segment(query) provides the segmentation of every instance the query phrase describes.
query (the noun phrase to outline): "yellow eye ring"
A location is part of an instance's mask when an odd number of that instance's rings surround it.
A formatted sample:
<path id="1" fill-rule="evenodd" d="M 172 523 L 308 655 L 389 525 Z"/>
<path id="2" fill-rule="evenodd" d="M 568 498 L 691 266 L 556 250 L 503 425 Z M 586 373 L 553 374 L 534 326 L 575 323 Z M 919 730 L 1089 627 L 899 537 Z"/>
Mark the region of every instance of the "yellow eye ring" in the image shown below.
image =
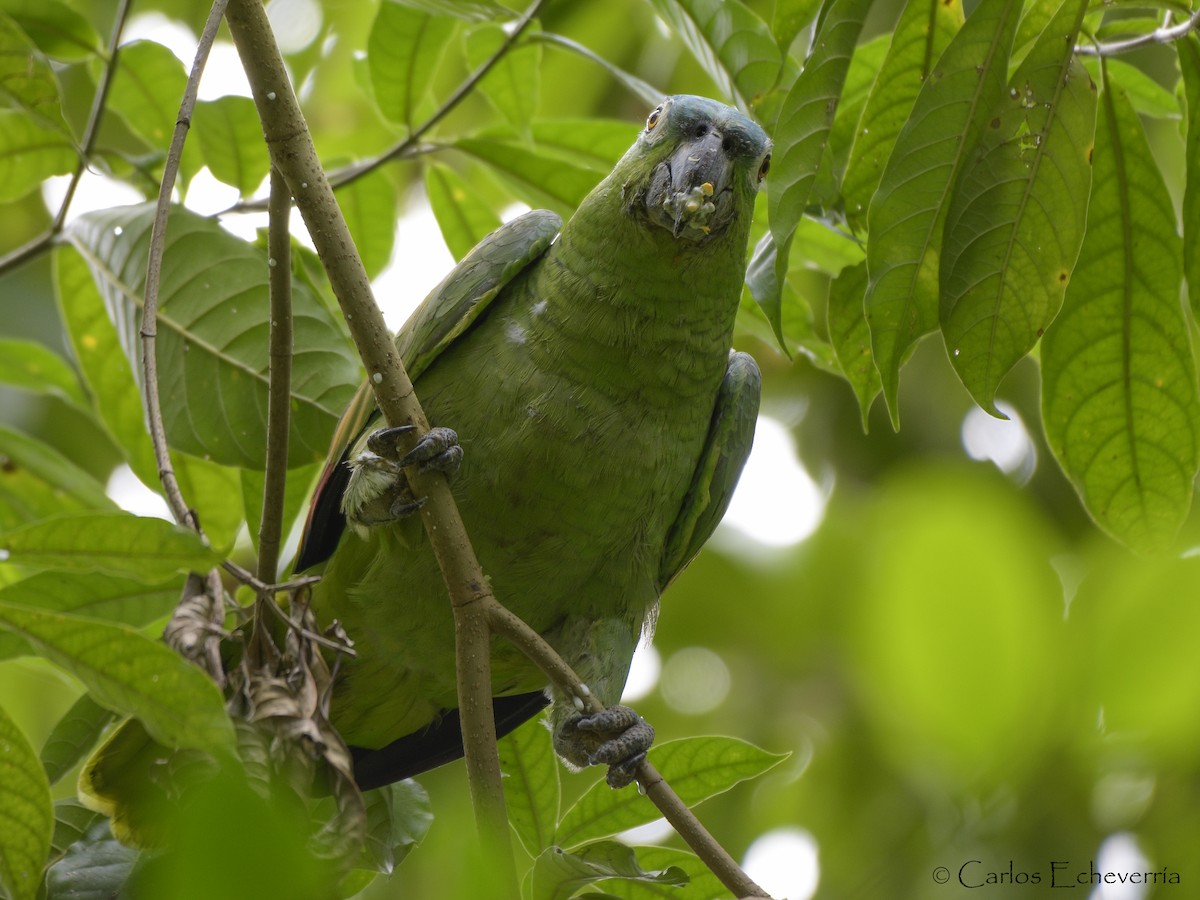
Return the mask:
<path id="1" fill-rule="evenodd" d="M 646 123 L 646 131 L 652 131 L 660 120 L 662 111 L 662 107 L 660 106 L 653 111 L 649 116 Z"/>

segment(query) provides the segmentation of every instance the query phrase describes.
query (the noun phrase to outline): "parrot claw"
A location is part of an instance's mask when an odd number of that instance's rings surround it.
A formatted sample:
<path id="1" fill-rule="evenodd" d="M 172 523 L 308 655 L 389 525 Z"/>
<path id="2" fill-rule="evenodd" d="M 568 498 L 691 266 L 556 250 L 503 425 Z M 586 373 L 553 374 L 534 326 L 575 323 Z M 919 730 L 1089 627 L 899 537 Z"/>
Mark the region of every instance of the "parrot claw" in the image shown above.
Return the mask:
<path id="1" fill-rule="evenodd" d="M 625 787 L 635 779 L 638 766 L 643 762 L 655 736 L 654 729 L 633 709 L 623 706 L 612 706 L 598 713 L 587 715 L 577 715 L 567 720 L 555 736 L 556 751 L 567 760 L 579 765 L 609 765 L 606 782 L 614 789 Z"/>
<path id="2" fill-rule="evenodd" d="M 377 429 L 367 437 L 367 446 L 372 452 L 395 463 L 398 470 L 413 465 L 419 465 L 421 471 L 438 471 L 450 477 L 456 474 L 461 464 L 463 454 L 456 432 L 449 428 L 435 427 L 426 432 L 409 452 L 401 456 L 396 442 L 399 438 L 415 430 L 415 426 L 404 425 Z"/>

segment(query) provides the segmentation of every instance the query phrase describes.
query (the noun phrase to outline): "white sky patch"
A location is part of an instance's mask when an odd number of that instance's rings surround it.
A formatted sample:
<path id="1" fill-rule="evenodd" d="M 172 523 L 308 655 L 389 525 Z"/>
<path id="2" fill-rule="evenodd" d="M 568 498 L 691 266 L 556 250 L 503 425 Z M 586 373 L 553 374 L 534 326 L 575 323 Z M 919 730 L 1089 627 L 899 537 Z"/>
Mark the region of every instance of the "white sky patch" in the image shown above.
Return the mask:
<path id="1" fill-rule="evenodd" d="M 662 843 L 675 834 L 674 828 L 662 817 L 651 822 L 624 831 L 617 834 L 618 839 L 631 846 L 657 845 Z"/>
<path id="2" fill-rule="evenodd" d="M 660 654 L 654 647 L 643 640 L 635 651 L 628 676 L 621 699 L 622 704 L 630 704 L 647 696 L 657 687 L 662 667 Z"/>
<path id="3" fill-rule="evenodd" d="M 194 61 L 199 37 L 185 24 L 155 11 L 134 15 L 124 30 L 123 44 L 145 38 L 167 46 L 189 72 Z M 212 100 L 225 95 L 251 96 L 251 91 L 235 47 L 228 41 L 219 40 L 213 43 L 201 80 L 198 93 L 199 100 Z"/>
<path id="4" fill-rule="evenodd" d="M 114 207 L 140 203 L 145 200 L 140 193 L 128 185 L 90 171 L 85 171 L 77 187 L 66 221 L 68 225 L 86 212 Z M 53 215 L 61 207 L 71 177 L 65 175 L 47 178 L 42 187 L 43 200 Z"/>
<path id="5" fill-rule="evenodd" d="M 1150 863 L 1139 846 L 1135 836 L 1127 832 L 1121 832 L 1110 835 L 1102 843 L 1096 856 L 1096 870 L 1101 873 L 1110 872 L 1127 875 L 1134 872 L 1143 873 L 1153 871 Z M 1129 882 L 1123 883 L 1103 884 L 1096 886 L 1089 896 L 1089 900 L 1142 900 L 1148 893 L 1146 884 Z"/>
<path id="6" fill-rule="evenodd" d="M 433 213 L 422 193 L 412 198 L 408 208 L 399 220 L 393 255 L 387 266 L 373 282 L 374 292 L 390 329 L 397 330 L 426 295 L 453 269 L 455 262 L 445 244 Z"/>
<path id="7" fill-rule="evenodd" d="M 173 520 L 165 500 L 142 483 L 127 464 L 121 464 L 111 473 L 106 486 L 106 493 L 121 509 L 139 516 L 161 518 L 169 521 Z"/>
<path id="8" fill-rule="evenodd" d="M 281 51 L 286 54 L 299 52 L 304 49 L 320 35 L 323 17 L 320 6 L 313 0 L 271 0 L 267 3 L 266 11 Z"/>
<path id="9" fill-rule="evenodd" d="M 796 454 L 795 443 L 790 431 L 779 421 L 768 416 L 759 416 L 757 423 L 753 448 L 723 521 L 723 527 L 734 529 L 757 543 L 772 547 L 786 547 L 804 540 L 814 532 L 823 517 L 827 496 L 804 468 Z"/>
<path id="10" fill-rule="evenodd" d="M 818 844 L 810 833 L 800 828 L 786 827 L 767 832 L 755 840 L 747 850 L 743 862 L 743 867 L 749 877 L 773 897 L 785 897 L 789 900 L 809 900 L 815 893 L 819 880 Z"/>
<path id="11" fill-rule="evenodd" d="M 965 416 L 961 430 L 961 439 L 966 453 L 973 459 L 992 462 L 1004 473 L 1012 477 L 1020 484 L 1027 482 L 1035 470 L 1037 461 L 1036 448 L 1021 417 L 1012 406 L 1002 401 L 997 401 L 996 408 L 1008 416 L 1007 420 L 998 419 L 978 407 L 972 407 Z"/>

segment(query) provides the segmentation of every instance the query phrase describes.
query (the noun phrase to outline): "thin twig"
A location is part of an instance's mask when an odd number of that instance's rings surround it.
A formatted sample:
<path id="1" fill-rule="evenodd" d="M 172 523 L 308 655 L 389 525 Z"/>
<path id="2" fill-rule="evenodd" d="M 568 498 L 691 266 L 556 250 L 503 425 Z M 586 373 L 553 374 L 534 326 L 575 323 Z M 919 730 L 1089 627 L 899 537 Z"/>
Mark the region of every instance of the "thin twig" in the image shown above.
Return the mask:
<path id="1" fill-rule="evenodd" d="M 475 87 L 518 40 L 537 14 L 545 0 L 534 0 L 517 20 L 495 52 L 475 69 L 431 115 L 402 139 L 372 159 L 354 163 L 343 168 L 327 173 L 327 179 L 334 189 L 342 187 L 394 160 L 411 158 L 440 148 L 436 145 L 422 143 L 421 139 L 467 97 Z M 262 199 L 235 203 L 222 214 L 260 211 L 264 208 Z"/>
<path id="2" fill-rule="evenodd" d="M 695 815 L 671 788 L 652 764 L 644 760 L 636 770 L 636 778 L 649 799 L 703 862 L 736 897 L 769 897 L 768 893 L 755 883 L 707 830 Z M 603 711 L 605 707 L 586 687 L 579 677 L 544 638 L 512 612 L 494 600 L 486 603 L 488 623 L 492 630 L 508 639 L 532 661 L 561 693 L 581 700 L 585 712 L 594 713 Z"/>
<path id="3" fill-rule="evenodd" d="M 377 403 L 387 424 L 418 426 L 406 451 L 429 426 L 401 362 L 389 330 L 373 298 L 369 280 L 317 154 L 260 0 L 231 0 L 226 18 L 252 89 L 273 164 L 285 179 L 315 244 L 358 351 L 366 367 Z M 491 594 L 445 479 L 438 472 L 422 476 L 413 468 L 407 474 L 417 494 L 427 497 L 420 515 L 446 582 L 454 613 L 458 648 L 459 696 L 468 773 L 479 832 L 497 861 L 496 874 L 506 891 L 516 896 L 517 882 L 502 789 L 491 697 L 490 650 L 481 598 Z"/>
<path id="4" fill-rule="evenodd" d="M 270 292 L 269 367 L 269 388 L 263 504 L 259 531 L 258 578 L 265 582 L 273 582 L 277 576 L 288 459 L 293 331 L 291 292 L 291 249 L 289 227 L 291 197 L 284 180 L 273 167 L 270 179 L 270 209 L 268 235 L 268 256 Z M 262 601 L 274 603 L 273 597 L 260 595 Z"/>
<path id="5" fill-rule="evenodd" d="M 221 21 L 227 0 L 216 0 L 201 34 L 164 166 L 151 234 L 140 332 L 142 340 L 144 393 L 148 426 L 154 449 L 160 479 L 169 508 L 177 522 L 200 532 L 199 523 L 183 497 L 170 460 L 158 391 L 156 347 L 158 296 L 168 217 L 172 193 L 196 101 L 200 78 Z"/>
<path id="6" fill-rule="evenodd" d="M 127 19 L 132 0 L 120 0 L 108 46 L 107 63 L 96 90 L 79 146 L 79 159 L 69 182 L 62 202 L 51 224 L 45 232 L 21 247 L 0 258 L 0 274 L 18 266 L 42 252 L 50 246 L 61 232 L 79 183 L 87 169 L 87 164 L 98 134 L 110 88 L 117 70 L 120 42 Z"/>
<path id="7" fill-rule="evenodd" d="M 1156 44 L 1166 44 L 1181 39 L 1194 30 L 1200 29 L 1200 8 L 1183 21 L 1173 26 L 1169 24 L 1171 16 L 1170 11 L 1165 14 L 1163 25 L 1151 32 L 1119 41 L 1078 45 L 1074 51 L 1080 55 L 1107 57 L 1119 55 Z"/>

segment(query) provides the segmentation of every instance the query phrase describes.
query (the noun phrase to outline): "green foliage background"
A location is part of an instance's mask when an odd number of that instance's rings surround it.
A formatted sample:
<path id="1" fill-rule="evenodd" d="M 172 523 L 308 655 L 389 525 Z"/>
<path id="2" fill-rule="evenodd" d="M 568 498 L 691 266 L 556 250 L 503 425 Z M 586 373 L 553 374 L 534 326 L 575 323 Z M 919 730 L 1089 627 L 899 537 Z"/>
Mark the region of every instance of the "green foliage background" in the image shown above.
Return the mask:
<path id="1" fill-rule="evenodd" d="M 790 425 L 805 466 L 830 488 L 823 523 L 809 540 L 788 549 L 709 547 L 666 594 L 655 644 L 664 659 L 693 646 L 719 653 L 732 677 L 728 699 L 704 715 L 680 713 L 657 690 L 637 705 L 664 739 L 724 733 L 790 758 L 699 807 L 701 817 L 736 858 L 761 834 L 784 825 L 807 829 L 820 849 L 819 897 L 927 897 L 953 894 L 930 881 L 935 866 L 1048 873 L 1051 859 L 1085 870 L 1108 836 L 1132 834 L 1151 868 L 1178 871 L 1181 881 L 1150 896 L 1185 896 L 1200 879 L 1200 559 L 1200 526 L 1191 508 L 1200 432 L 1193 345 L 1200 294 L 1200 41 L 1195 34 L 1097 64 L 1038 37 L 1047 22 L 1082 44 L 1153 30 L 1161 7 L 991 0 L 958 9 L 954 3 L 816 0 L 546 2 L 534 27 L 464 101 L 416 141 L 404 141 L 503 40 L 507 6 L 446 0 L 324 3 L 316 38 L 287 55 L 319 151 L 332 170 L 401 147 L 400 157 L 338 191 L 369 271 L 378 275 L 392 254 L 396 219 L 422 187 L 452 254 L 462 256 L 514 200 L 568 214 L 632 140 L 657 91 L 707 94 L 751 108 L 777 140 L 736 340 L 765 370 L 764 412 Z M 137 710 L 148 730 L 173 745 L 221 752 L 231 741 L 216 691 L 151 639 L 176 599 L 183 569 L 211 566 L 213 552 L 166 524 L 118 514 L 102 485 L 121 461 L 157 487 L 132 368 L 148 208 L 99 211 L 68 228 L 54 249 L 0 272 L 0 547 L 0 741 L 0 783 L 34 784 L 32 798 L 10 797 L 0 819 L 0 880 L 19 898 L 38 888 L 23 853 L 52 828 L 38 802 L 36 750 L 85 688 L 103 707 Z M 168 427 L 185 491 L 221 554 L 251 560 L 260 498 L 266 357 L 263 253 L 196 215 L 180 213 L 168 238 L 189 248 L 165 278 L 163 332 Z M 115 3 L 0 0 L 0 254 L 32 241 L 52 223 L 38 183 L 73 171 Z M 360 376 L 315 261 L 302 254 L 296 264 L 298 359 L 289 517 L 297 516 L 336 417 Z M 124 47 L 89 164 L 154 197 L 186 70 L 163 46 L 143 41 Z M 244 797 L 187 832 L 194 855 L 143 877 L 174 897 L 229 891 L 212 870 L 233 871 L 248 896 L 264 896 L 254 872 L 288 871 L 295 897 L 314 884 L 289 833 L 287 814 Z M 475 858 L 464 774 L 458 764 L 423 777 L 435 817 L 421 846 L 366 896 L 490 896 L 486 861 Z M 199 104 L 181 174 L 185 184 L 202 166 L 249 197 L 268 170 L 251 101 L 228 96 Z M 964 418 L 998 401 L 1029 430 L 1034 462 L 1011 475 L 965 454 Z M 63 802 L 53 844 L 61 853 L 91 823 Z M 707 896 L 703 880 L 692 888 L 604 886 L 616 896 Z M 168 0 L 137 6 L 199 28 L 196 4 Z M 550 833 L 527 814 L 513 822 L 535 856 Z M 564 810 L 594 776 L 563 774 Z M 642 866 L 662 870 L 679 862 L 665 849 Z M 983 65 L 962 34 L 994 47 Z M 71 773 L 53 785 L 55 798 L 74 794 Z M 920 76 L 938 56 L 936 92 Z M 400 858 L 408 842 L 380 838 Z M 820 36 L 803 64 L 819 11 Z"/>

